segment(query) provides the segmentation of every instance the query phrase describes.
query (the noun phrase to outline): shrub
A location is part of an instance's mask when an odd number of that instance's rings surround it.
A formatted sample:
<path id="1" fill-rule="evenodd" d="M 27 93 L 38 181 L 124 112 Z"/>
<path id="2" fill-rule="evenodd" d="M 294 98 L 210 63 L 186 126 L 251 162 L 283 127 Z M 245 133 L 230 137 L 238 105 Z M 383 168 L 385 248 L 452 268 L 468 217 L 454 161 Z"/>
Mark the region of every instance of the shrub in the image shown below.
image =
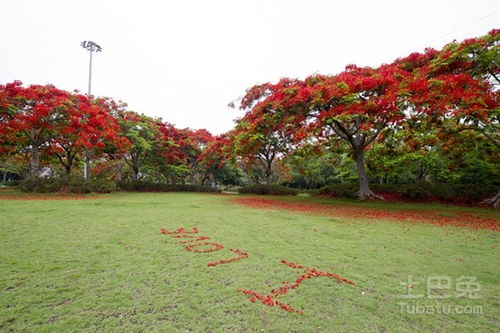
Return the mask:
<path id="1" fill-rule="evenodd" d="M 241 194 L 249 194 L 270 195 L 297 195 L 299 191 L 295 189 L 276 184 L 272 185 L 266 185 L 258 184 L 256 185 L 252 185 L 239 188 L 238 191 Z"/>
<path id="2" fill-rule="evenodd" d="M 462 197 L 467 199 L 470 203 L 481 201 L 487 198 L 493 197 L 498 191 L 498 187 L 492 184 L 482 185 L 477 186 L 468 184 L 459 184 L 454 189 L 454 193 L 458 198 Z"/>
<path id="3" fill-rule="evenodd" d="M 19 182 L 18 188 L 24 192 L 44 193 L 55 192 L 61 190 L 62 186 L 61 182 L 58 179 L 41 177 L 30 177 Z"/>
<path id="4" fill-rule="evenodd" d="M 102 179 L 93 179 L 86 182 L 82 177 L 74 176 L 58 178 L 31 177 L 21 181 L 18 187 L 22 192 L 44 193 L 55 192 L 78 193 L 88 193 L 92 192 L 101 193 L 109 193 L 116 190 L 116 185 L 113 181 Z"/>
<path id="5" fill-rule="evenodd" d="M 327 185 L 323 187 L 316 191 L 316 195 L 321 196 L 330 196 L 338 198 L 357 198 L 356 192 L 357 192 L 359 188 L 358 184 L 348 183 L 339 183 L 337 184 L 333 184 Z"/>
<path id="6" fill-rule="evenodd" d="M 496 186 L 482 184 L 473 186 L 466 184 L 442 183 L 416 182 L 402 185 L 386 184 L 373 184 L 370 186 L 372 190 L 390 200 L 420 201 L 431 202 L 444 202 L 449 203 L 472 204 L 477 203 L 484 199 L 494 195 L 498 190 Z M 317 191 L 315 195 L 324 195 L 339 198 L 357 198 L 356 192 L 358 189 L 358 184 L 333 184 L 325 186 Z"/>
<path id="7" fill-rule="evenodd" d="M 75 193 L 90 193 L 91 191 L 88 184 L 83 177 L 75 176 L 71 176 L 69 177 L 64 177 L 60 179 L 61 183 L 63 184 L 63 188 L 66 192 Z"/>
<path id="8" fill-rule="evenodd" d="M 117 187 L 116 183 L 110 180 L 104 179 L 93 179 L 88 182 L 88 188 L 90 192 L 99 193 L 111 193 L 116 191 Z"/>
<path id="9" fill-rule="evenodd" d="M 154 192 L 220 192 L 219 189 L 206 186 L 199 185 L 179 184 L 172 184 L 158 183 L 146 181 L 118 181 L 118 188 L 124 191 Z"/>
<path id="10" fill-rule="evenodd" d="M 434 183 L 419 182 L 420 183 L 407 184 L 401 187 L 400 192 L 403 197 L 411 200 L 420 201 L 439 201 L 455 203 L 465 203 L 469 204 L 476 203 L 487 197 L 492 196 L 496 193 L 497 189 L 494 185 L 481 184 L 475 185 L 466 184 Z"/>
<path id="11" fill-rule="evenodd" d="M 11 180 L 4 182 L 0 182 L 0 187 L 13 187 L 18 186 L 20 181 L 18 180 Z"/>

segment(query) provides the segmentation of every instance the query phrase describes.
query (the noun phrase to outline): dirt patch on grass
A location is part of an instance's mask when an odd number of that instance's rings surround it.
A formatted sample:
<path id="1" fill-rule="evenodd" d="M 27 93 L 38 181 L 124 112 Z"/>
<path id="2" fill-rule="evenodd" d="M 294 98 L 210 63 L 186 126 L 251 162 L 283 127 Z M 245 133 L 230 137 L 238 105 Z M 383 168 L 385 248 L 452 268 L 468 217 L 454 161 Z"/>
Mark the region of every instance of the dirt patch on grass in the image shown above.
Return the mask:
<path id="1" fill-rule="evenodd" d="M 442 226 L 453 226 L 462 228 L 483 229 L 498 231 L 500 230 L 500 222 L 493 218 L 485 217 L 463 212 L 458 212 L 451 216 L 445 216 L 434 212 L 383 210 L 363 207 L 363 208 L 352 206 L 330 206 L 312 203 L 303 203 L 287 202 L 274 199 L 247 197 L 230 199 L 231 202 L 249 207 L 261 209 L 282 209 L 291 211 L 311 213 L 317 215 L 336 217 L 358 218 L 365 219 L 386 219 L 400 221 L 410 221 L 427 223 Z"/>

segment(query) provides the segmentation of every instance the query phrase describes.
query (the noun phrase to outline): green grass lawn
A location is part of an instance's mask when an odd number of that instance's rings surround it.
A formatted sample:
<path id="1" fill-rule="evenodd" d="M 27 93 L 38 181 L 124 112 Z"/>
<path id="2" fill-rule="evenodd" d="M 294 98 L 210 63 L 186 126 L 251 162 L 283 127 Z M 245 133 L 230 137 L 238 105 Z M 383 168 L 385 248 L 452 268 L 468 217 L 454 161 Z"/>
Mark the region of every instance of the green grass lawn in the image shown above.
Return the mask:
<path id="1" fill-rule="evenodd" d="M 285 210 L 257 209 L 231 203 L 232 196 L 184 193 L 122 193 L 101 196 L 88 200 L 2 200 L 3 190 L 0 199 L 0 332 L 338 332 L 500 332 L 500 240 L 498 232 L 483 230 L 478 231 L 418 223 L 319 216 Z M 294 281 L 300 273 L 281 263 L 281 259 L 335 273 L 355 282 L 354 286 L 323 277 L 306 280 L 299 287 L 280 297 L 281 301 L 305 312 L 299 314 L 249 301 L 250 297 L 239 292 L 240 287 L 265 294 L 285 281 Z M 415 210 L 425 214 L 430 211 L 450 215 L 463 211 L 500 218 L 498 211 L 447 206 L 351 202 L 296 197 L 283 199 L 292 202 L 318 202 L 329 205 Z M 201 233 L 226 246 L 223 250 L 210 253 L 190 253 L 174 239 L 159 232 L 160 228 L 174 229 L 198 227 Z M 411 294 L 426 294 L 427 278 L 443 277 L 453 285 L 433 289 L 431 294 L 444 299 L 404 299 L 410 274 L 414 281 Z M 479 299 L 457 297 L 456 280 L 463 276 L 476 278 L 480 284 Z M 456 313 L 440 313 L 414 314 L 402 309 L 401 302 L 451 309 Z M 249 258 L 216 267 L 207 267 L 208 262 L 235 256 L 229 251 L 233 246 L 249 253 Z M 460 314 L 455 312 L 467 306 L 480 308 L 482 313 Z"/>

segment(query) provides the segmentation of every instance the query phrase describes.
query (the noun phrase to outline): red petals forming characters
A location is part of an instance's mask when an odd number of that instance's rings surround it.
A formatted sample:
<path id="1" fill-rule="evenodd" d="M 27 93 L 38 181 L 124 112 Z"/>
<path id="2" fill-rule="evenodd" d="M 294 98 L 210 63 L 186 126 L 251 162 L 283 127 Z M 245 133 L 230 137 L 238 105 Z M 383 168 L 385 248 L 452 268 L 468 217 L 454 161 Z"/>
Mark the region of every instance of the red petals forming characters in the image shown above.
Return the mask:
<path id="1" fill-rule="evenodd" d="M 207 236 L 198 236 L 192 235 L 199 233 L 199 229 L 195 227 L 190 231 L 183 228 L 179 228 L 173 231 L 170 231 L 164 228 L 160 229 L 160 232 L 163 234 L 169 235 L 173 238 L 188 238 L 187 240 L 178 242 L 180 244 L 185 244 L 185 250 L 188 251 L 198 253 L 208 253 L 220 250 L 225 247 L 220 243 L 207 241 L 211 238 Z M 219 261 L 210 262 L 207 266 L 217 266 L 217 265 L 229 263 L 243 259 L 248 257 L 248 253 L 235 248 L 232 248 L 229 250 L 239 255 L 232 258 L 219 260 Z M 207 245 L 212 245 L 212 247 L 199 249 L 199 247 L 209 246 Z"/>
<path id="2" fill-rule="evenodd" d="M 329 277 L 346 284 L 354 285 L 356 283 L 337 274 L 330 272 L 325 272 L 319 271 L 314 268 L 309 268 L 299 264 L 286 261 L 287 260 L 281 260 L 282 263 L 292 268 L 304 270 L 305 273 L 299 276 L 293 283 L 283 282 L 284 285 L 277 289 L 272 289 L 270 294 L 263 295 L 251 290 L 244 289 L 237 290 L 247 295 L 251 295 L 250 301 L 253 303 L 258 299 L 265 305 L 270 306 L 278 306 L 286 311 L 299 313 L 303 314 L 303 311 L 294 308 L 289 305 L 277 301 L 277 298 L 287 293 L 291 289 L 297 289 L 304 280 L 319 277 Z"/>
<path id="3" fill-rule="evenodd" d="M 210 266 L 216 266 L 222 264 L 224 264 L 240 260 L 248 257 L 248 253 L 235 248 L 232 248 L 229 250 L 235 253 L 240 255 L 237 256 L 229 259 L 224 259 L 217 261 L 211 262 L 207 265 Z"/>
<path id="4" fill-rule="evenodd" d="M 269 295 L 265 295 L 265 296 L 254 291 L 245 289 L 239 289 L 240 292 L 247 295 L 251 295 L 250 301 L 253 303 L 258 299 L 259 300 L 264 304 L 268 306 L 278 306 L 284 310 L 287 311 L 292 312 L 296 312 L 302 314 L 303 314 L 303 311 L 296 309 L 295 309 L 289 305 L 278 301 L 271 296 Z"/>
<path id="5" fill-rule="evenodd" d="M 200 242 L 202 243 L 197 243 L 186 246 L 185 248 L 187 251 L 199 253 L 207 253 L 216 251 L 221 249 L 225 247 L 222 244 L 214 242 Z M 208 245 L 212 245 L 214 246 L 206 249 L 196 249 L 196 248 L 201 246 L 205 246 Z"/>
<path id="6" fill-rule="evenodd" d="M 251 296 L 250 300 L 253 304 L 256 300 L 260 300 L 264 305 L 271 306 L 277 306 L 286 311 L 303 314 L 303 311 L 296 309 L 289 305 L 278 301 L 277 298 L 285 294 L 291 289 L 298 288 L 304 280 L 319 277 L 329 277 L 343 283 L 354 285 L 354 282 L 332 272 L 324 272 L 295 263 L 281 260 L 282 263 L 294 269 L 304 270 L 304 274 L 300 275 L 294 282 L 282 282 L 283 286 L 277 289 L 272 289 L 269 294 L 263 295 L 255 291 L 244 289 L 238 289 L 239 292 Z M 181 244 L 190 244 L 185 246 L 185 250 L 197 253 L 207 253 L 216 251 L 225 248 L 222 244 L 215 242 L 205 241 L 211 238 L 207 236 L 197 236 L 191 235 L 199 232 L 199 228 L 194 228 L 190 231 L 183 228 L 179 228 L 174 231 L 170 231 L 166 229 L 160 229 L 161 233 L 169 235 L 173 238 L 189 238 L 188 240 L 177 242 Z M 228 259 L 223 259 L 211 262 L 206 266 L 212 267 L 237 261 L 248 257 L 248 253 L 236 248 L 231 248 L 230 251 L 238 255 Z M 197 247 L 202 247 L 212 245 L 212 247 L 199 249 Z"/>
<path id="7" fill-rule="evenodd" d="M 182 244 L 186 244 L 196 242 L 211 239 L 207 236 L 201 236 L 196 238 L 178 242 L 178 243 Z M 193 236 L 186 235 L 186 236 L 190 236 L 187 238 L 193 238 Z M 179 236 L 181 235 L 177 235 L 175 236 Z M 180 237 L 175 237 L 178 238 Z"/>
<path id="8" fill-rule="evenodd" d="M 169 231 L 166 229 L 163 228 L 159 231 L 163 234 L 187 234 L 198 233 L 199 231 L 199 229 L 195 227 L 191 230 L 193 231 L 188 231 L 183 228 L 179 228 L 174 231 Z"/>
<path id="9" fill-rule="evenodd" d="M 354 282 L 342 277 L 339 275 L 334 273 L 328 272 L 324 272 L 318 271 L 314 268 L 311 269 L 309 268 L 296 263 L 289 262 L 285 260 L 281 260 L 282 263 L 292 268 L 297 269 L 301 269 L 305 271 L 306 273 L 307 274 L 303 275 L 296 280 L 297 286 L 296 284 L 296 288 L 304 279 L 314 277 L 321 277 L 323 276 L 330 277 L 340 282 L 342 282 L 348 284 L 355 285 L 355 283 Z M 286 287 L 282 287 L 281 289 Z"/>

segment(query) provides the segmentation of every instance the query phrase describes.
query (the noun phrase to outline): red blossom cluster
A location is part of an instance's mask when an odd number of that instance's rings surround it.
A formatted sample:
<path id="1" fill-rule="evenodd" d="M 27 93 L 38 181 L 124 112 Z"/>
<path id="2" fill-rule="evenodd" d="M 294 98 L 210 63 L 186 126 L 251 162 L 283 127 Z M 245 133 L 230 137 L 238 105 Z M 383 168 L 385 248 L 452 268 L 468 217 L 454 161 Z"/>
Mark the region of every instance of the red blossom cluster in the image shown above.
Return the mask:
<path id="1" fill-rule="evenodd" d="M 49 156 L 59 161 L 69 176 L 78 156 L 88 153 L 96 157 L 106 156 L 104 148 L 114 147 L 116 152 L 129 147 L 130 143 L 127 139 L 119 135 L 119 125 L 115 116 L 123 111 L 105 98 L 95 98 L 91 96 L 85 96 L 76 92 L 72 93 L 59 89 L 52 85 L 31 85 L 25 88 L 19 80 L 0 86 L 0 152 L 12 154 L 20 157 L 29 156 L 30 176 L 39 176 L 42 157 Z"/>
<path id="2" fill-rule="evenodd" d="M 301 275 L 292 283 L 286 282 L 282 282 L 284 285 L 277 289 L 270 290 L 270 294 L 263 295 L 251 290 L 244 289 L 237 290 L 247 295 L 251 295 L 250 301 L 253 303 L 258 299 L 265 305 L 270 306 L 278 306 L 286 311 L 299 313 L 303 314 L 303 311 L 294 308 L 287 304 L 277 301 L 277 298 L 287 293 L 291 289 L 297 289 L 303 281 L 309 279 L 317 277 L 329 277 L 341 282 L 352 285 L 356 284 L 352 281 L 347 279 L 335 273 L 319 271 L 314 268 L 309 268 L 305 266 L 285 260 L 281 260 L 282 263 L 292 268 L 304 270 L 305 273 Z"/>
<path id="3" fill-rule="evenodd" d="M 198 236 L 192 235 L 199 233 L 199 228 L 193 227 L 191 231 L 185 230 L 187 229 L 181 227 L 173 231 L 170 231 L 164 228 L 160 229 L 160 232 L 163 234 L 169 235 L 173 238 L 179 239 L 182 238 L 189 238 L 183 241 L 180 241 L 177 243 L 186 245 L 184 250 L 197 253 L 208 253 L 220 250 L 224 248 L 224 247 L 221 243 L 208 241 L 211 238 L 207 236 Z M 215 266 L 232 262 L 240 260 L 248 257 L 248 253 L 241 250 L 234 248 L 232 248 L 229 250 L 239 255 L 238 256 L 231 258 L 212 262 L 208 263 L 208 266 Z M 212 245 L 212 247 L 199 249 L 198 247 L 202 247 Z"/>

